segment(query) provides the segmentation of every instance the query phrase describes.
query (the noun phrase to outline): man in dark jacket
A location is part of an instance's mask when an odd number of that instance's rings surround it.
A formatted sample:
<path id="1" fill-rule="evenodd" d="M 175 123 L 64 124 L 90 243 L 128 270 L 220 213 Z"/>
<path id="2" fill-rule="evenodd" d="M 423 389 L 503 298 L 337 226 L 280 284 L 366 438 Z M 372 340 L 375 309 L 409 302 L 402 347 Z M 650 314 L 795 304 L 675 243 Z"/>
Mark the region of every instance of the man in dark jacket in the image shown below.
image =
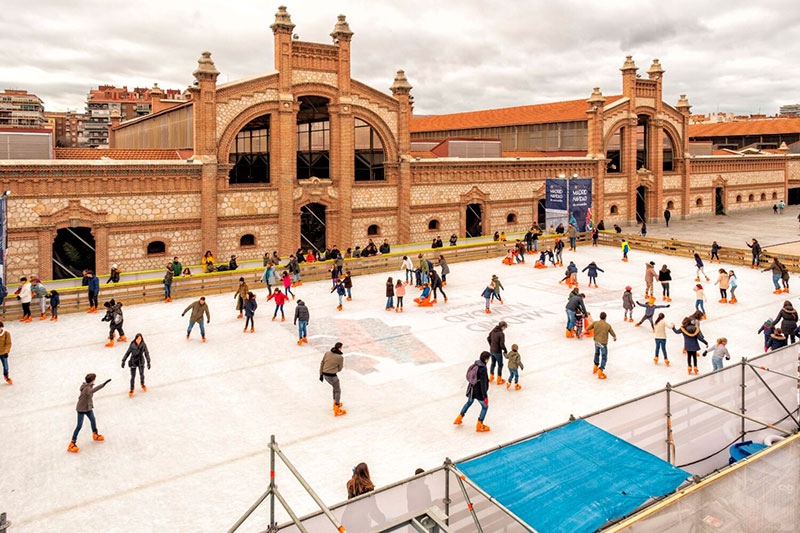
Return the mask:
<path id="1" fill-rule="evenodd" d="M 492 329 L 487 338 L 490 349 L 489 351 L 492 359 L 490 373 L 488 380 L 490 383 L 494 381 L 495 371 L 495 367 L 497 367 L 497 384 L 502 385 L 506 381 L 502 378 L 503 360 L 503 355 L 508 352 L 505 343 L 505 336 L 504 331 L 507 327 L 506 321 L 501 321 Z"/>
<path id="2" fill-rule="evenodd" d="M 96 313 L 98 310 L 98 296 L 100 288 L 100 283 L 94 272 L 92 270 L 88 270 L 86 274 L 88 281 L 87 285 L 88 295 L 87 293 L 90 309 L 86 312 L 91 313 Z"/>
<path id="3" fill-rule="evenodd" d="M 485 432 L 490 431 L 490 427 L 483 424 L 488 408 L 489 401 L 488 397 L 489 379 L 487 372 L 486 364 L 491 356 L 489 352 L 484 351 L 475 362 L 477 369 L 477 378 L 475 383 L 468 383 L 466 392 L 467 400 L 453 424 L 459 425 L 462 423 L 463 417 L 474 401 L 477 400 L 481 403 L 481 409 L 476 426 L 476 432 Z"/>
<path id="4" fill-rule="evenodd" d="M 566 338 L 571 338 L 575 337 L 573 330 L 576 319 L 576 310 L 580 309 L 585 317 L 587 313 L 583 299 L 586 295 L 582 293 L 575 294 L 573 293 L 570 297 L 568 302 L 565 308 L 567 316 L 566 333 Z"/>
<path id="5" fill-rule="evenodd" d="M 294 320 L 294 324 L 299 326 L 298 327 L 299 340 L 297 342 L 298 345 L 302 345 L 303 343 L 307 343 L 307 326 L 310 318 L 309 311 L 303 300 L 297 300 L 295 309 Z"/>
<path id="6" fill-rule="evenodd" d="M 188 340 L 195 323 L 198 323 L 201 333 L 202 341 L 206 343 L 205 330 L 203 320 L 204 314 L 207 318 L 206 323 L 210 323 L 210 311 L 206 303 L 205 297 L 200 297 L 200 299 L 189 305 L 183 312 L 181 316 L 184 316 L 187 312 L 191 310 L 189 325 L 187 330 L 186 339 Z"/>
<path id="7" fill-rule="evenodd" d="M 384 240 L 379 249 L 380 254 L 386 254 L 390 253 L 390 244 L 388 243 L 388 239 L 384 239 Z"/>

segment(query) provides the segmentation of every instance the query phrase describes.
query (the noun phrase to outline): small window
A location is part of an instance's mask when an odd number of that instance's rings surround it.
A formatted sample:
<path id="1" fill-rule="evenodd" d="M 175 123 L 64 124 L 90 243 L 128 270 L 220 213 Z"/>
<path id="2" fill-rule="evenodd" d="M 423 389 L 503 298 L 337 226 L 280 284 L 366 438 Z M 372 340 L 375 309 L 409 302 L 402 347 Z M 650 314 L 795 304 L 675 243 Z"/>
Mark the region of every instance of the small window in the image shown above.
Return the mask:
<path id="1" fill-rule="evenodd" d="M 775 200 L 777 199 L 777 194 L 778 193 L 774 192 L 772 194 L 772 199 Z"/>
<path id="2" fill-rule="evenodd" d="M 667 209 L 674 209 L 674 202 L 670 200 L 670 201 L 667 202 Z"/>
<path id="3" fill-rule="evenodd" d="M 153 241 L 147 244 L 147 255 L 151 255 L 164 254 L 165 252 L 165 243 L 162 241 Z"/>
<path id="4" fill-rule="evenodd" d="M 370 236 L 374 236 L 379 234 L 379 226 L 374 224 L 368 227 L 367 231 L 367 235 Z"/>
<path id="5" fill-rule="evenodd" d="M 618 213 L 618 209 L 617 205 L 611 205 L 610 210 L 610 214 L 616 214 Z"/>
<path id="6" fill-rule="evenodd" d="M 755 201 L 754 200 L 754 195 L 752 194 L 751 193 L 748 197 L 748 201 L 751 202 Z"/>
<path id="7" fill-rule="evenodd" d="M 702 198 L 698 197 L 695 202 L 698 207 L 703 205 L 703 201 Z"/>
<path id="8" fill-rule="evenodd" d="M 742 196 L 741 195 L 737 195 L 736 197 L 736 201 L 737 203 L 741 203 L 742 199 Z"/>
<path id="9" fill-rule="evenodd" d="M 440 223 L 437 219 L 433 219 L 429 221 L 428 225 L 428 229 L 431 230 L 438 230 L 440 227 Z"/>
<path id="10" fill-rule="evenodd" d="M 765 201 L 766 199 L 766 195 L 765 193 L 761 193 L 760 198 L 761 201 Z"/>
<path id="11" fill-rule="evenodd" d="M 506 221 L 507 223 L 512 224 L 517 222 L 517 218 L 516 214 L 512 213 L 508 213 L 510 214 L 507 214 Z"/>
<path id="12" fill-rule="evenodd" d="M 240 237 L 240 247 L 253 246 L 255 246 L 255 239 L 254 235 L 250 234 L 247 234 Z"/>

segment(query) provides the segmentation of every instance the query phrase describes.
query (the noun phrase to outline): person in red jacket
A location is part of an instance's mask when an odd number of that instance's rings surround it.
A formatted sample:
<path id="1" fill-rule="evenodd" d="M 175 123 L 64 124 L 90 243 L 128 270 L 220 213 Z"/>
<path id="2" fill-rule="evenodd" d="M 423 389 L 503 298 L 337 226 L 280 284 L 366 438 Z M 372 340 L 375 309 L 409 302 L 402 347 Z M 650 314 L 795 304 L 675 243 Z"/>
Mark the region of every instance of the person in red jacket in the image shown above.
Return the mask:
<path id="1" fill-rule="evenodd" d="M 280 288 L 276 288 L 272 294 L 267 298 L 267 301 L 274 299 L 276 306 L 272 321 L 275 321 L 278 311 L 280 310 L 282 316 L 281 321 L 285 321 L 284 308 L 284 303 L 288 300 L 288 296 L 281 292 Z"/>

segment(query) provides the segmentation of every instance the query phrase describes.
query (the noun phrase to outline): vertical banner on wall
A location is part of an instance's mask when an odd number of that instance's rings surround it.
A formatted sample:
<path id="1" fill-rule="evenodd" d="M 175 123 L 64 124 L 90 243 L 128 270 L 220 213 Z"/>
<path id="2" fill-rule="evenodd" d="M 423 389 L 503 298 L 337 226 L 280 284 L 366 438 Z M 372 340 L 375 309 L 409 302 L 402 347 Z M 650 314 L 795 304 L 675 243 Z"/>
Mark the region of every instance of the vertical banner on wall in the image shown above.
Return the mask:
<path id="1" fill-rule="evenodd" d="M 574 178 L 569 181 L 569 193 L 568 198 L 570 209 L 570 219 L 575 224 L 577 229 L 582 232 L 587 231 L 587 227 L 591 219 L 592 191 L 592 179 Z"/>
<path id="2" fill-rule="evenodd" d="M 562 223 L 566 227 L 568 220 L 568 197 L 567 180 L 563 179 L 546 179 L 546 186 L 545 207 L 546 215 L 546 224 L 548 228 L 557 226 Z"/>
<path id="3" fill-rule="evenodd" d="M 7 198 L 5 194 L 0 195 L 0 305 L 7 294 L 6 283 L 5 269 L 7 249 Z"/>

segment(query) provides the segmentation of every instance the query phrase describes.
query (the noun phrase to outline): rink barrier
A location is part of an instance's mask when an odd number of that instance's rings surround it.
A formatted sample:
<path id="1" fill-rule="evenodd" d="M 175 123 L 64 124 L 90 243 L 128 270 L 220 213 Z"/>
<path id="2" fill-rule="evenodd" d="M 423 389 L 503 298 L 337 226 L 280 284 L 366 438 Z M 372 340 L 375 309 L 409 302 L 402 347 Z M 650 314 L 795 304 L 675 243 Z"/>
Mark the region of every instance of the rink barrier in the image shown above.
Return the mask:
<path id="1" fill-rule="evenodd" d="M 796 435 L 800 429 L 800 400 L 798 396 L 800 343 L 731 364 L 718 371 L 696 376 L 690 379 L 612 406 L 578 417 L 692 474 L 693 478 L 672 495 L 648 502 L 628 515 L 607 523 L 604 528 L 612 527 L 656 505 L 729 469 L 728 450 L 732 444 L 746 440 L 761 441 L 773 435 Z M 521 523 L 516 517 L 454 467 L 452 461 L 446 459 L 443 465 L 327 508 L 350 531 L 392 531 L 418 517 L 439 516 L 446 525 L 439 532 L 470 533 L 477 531 L 534 531 L 529 525 Z M 271 528 L 268 532 L 335 531 L 328 517 L 321 510 Z M 533 438 L 576 420 L 572 415 L 567 422 L 499 445 L 456 461 L 461 463 Z M 376 515 L 384 519 L 363 524 L 364 517 Z"/>

